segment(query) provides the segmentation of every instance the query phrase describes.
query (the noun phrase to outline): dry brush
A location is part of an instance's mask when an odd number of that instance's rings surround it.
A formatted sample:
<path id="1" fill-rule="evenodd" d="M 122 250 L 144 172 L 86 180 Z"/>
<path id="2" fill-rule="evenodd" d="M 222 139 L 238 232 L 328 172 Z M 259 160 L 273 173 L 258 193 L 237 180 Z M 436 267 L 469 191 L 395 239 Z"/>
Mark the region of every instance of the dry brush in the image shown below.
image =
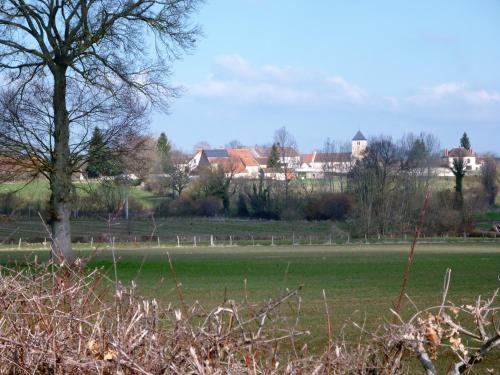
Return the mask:
<path id="1" fill-rule="evenodd" d="M 75 269 L 53 264 L 33 264 L 27 268 L 2 268 L 0 280 L 0 374 L 287 374 L 409 374 L 411 359 L 417 357 L 428 375 L 437 373 L 434 363 L 443 351 L 453 352 L 457 358 L 447 374 L 452 375 L 463 373 L 483 359 L 486 354 L 500 344 L 500 338 L 495 319 L 498 309 L 497 291 L 488 299 L 480 298 L 473 305 L 457 306 L 446 300 L 450 276 L 447 272 L 442 305 L 432 308 L 419 310 L 407 321 L 397 314 L 398 319 L 381 327 L 373 334 L 360 329 L 363 339 L 354 343 L 333 336 L 328 307 L 325 302 L 328 342 L 323 352 L 310 354 L 306 345 L 308 332 L 299 330 L 301 304 L 300 289 L 284 291 L 281 296 L 258 305 L 228 300 L 208 311 L 198 304 L 186 305 L 172 266 L 172 275 L 179 294 L 179 302 L 165 305 L 154 299 L 141 298 L 136 292 L 135 285 L 125 286 L 115 280 L 110 280 L 102 270 Z M 282 320 L 283 305 L 291 306 L 296 316 L 292 319 Z"/>

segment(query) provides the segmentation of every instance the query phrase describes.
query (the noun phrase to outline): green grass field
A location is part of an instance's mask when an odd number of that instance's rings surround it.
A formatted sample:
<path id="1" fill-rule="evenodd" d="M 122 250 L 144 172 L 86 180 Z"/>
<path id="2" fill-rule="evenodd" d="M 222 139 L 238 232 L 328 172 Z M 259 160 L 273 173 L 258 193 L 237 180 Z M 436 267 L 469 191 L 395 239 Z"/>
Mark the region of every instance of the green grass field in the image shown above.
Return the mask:
<path id="1" fill-rule="evenodd" d="M 0 194 L 14 192 L 16 195 L 22 202 L 30 204 L 44 204 L 49 198 L 50 194 L 49 185 L 46 180 L 36 180 L 27 184 L 27 182 L 20 182 L 4 183 L 0 184 Z M 129 192 L 129 196 L 145 209 L 152 208 L 154 205 L 155 201 L 158 197 L 138 186 L 131 186 Z M 75 191 L 80 196 L 85 196 L 89 190 L 95 189 L 98 183 L 94 182 L 75 182 Z"/>
<path id="2" fill-rule="evenodd" d="M 225 248 L 214 247 L 117 250 L 118 263 L 117 268 L 118 278 L 125 283 L 135 280 L 142 295 L 156 298 L 165 303 L 179 304 L 179 300 L 170 274 L 166 252 L 170 253 L 178 280 L 182 283 L 182 288 L 186 301 L 190 304 L 198 301 L 208 309 L 228 298 L 241 302 L 245 300 L 245 279 L 247 287 L 248 299 L 254 304 L 280 295 L 286 287 L 292 289 L 302 285 L 301 295 L 303 299 L 300 328 L 312 330 L 309 347 L 318 348 L 325 343 L 326 335 L 322 290 L 325 290 L 337 334 L 347 320 L 362 322 L 366 317 L 367 327 L 373 328 L 382 322 L 397 296 L 408 253 L 408 245 L 352 245 L 348 246 L 241 247 Z M 414 303 L 421 307 L 428 307 L 439 303 L 443 277 L 446 269 L 451 268 L 453 273 L 449 298 L 459 304 L 471 303 L 478 295 L 486 296 L 499 287 L 500 261 L 500 245 L 496 244 L 418 245 L 408 291 Z M 102 249 L 88 264 L 88 268 L 103 267 L 113 277 L 112 252 L 108 249 Z M 22 262 L 30 251 L 12 251 L 2 250 L 0 254 L 0 263 Z M 282 312 L 291 319 L 296 315 L 293 308 L 285 306 Z M 49 253 L 37 251 L 37 255 L 42 258 Z M 349 325 L 349 335 L 355 335 L 356 331 Z M 83 251 L 80 255 L 88 255 L 89 251 Z M 412 310 L 408 303 L 407 314 Z"/>

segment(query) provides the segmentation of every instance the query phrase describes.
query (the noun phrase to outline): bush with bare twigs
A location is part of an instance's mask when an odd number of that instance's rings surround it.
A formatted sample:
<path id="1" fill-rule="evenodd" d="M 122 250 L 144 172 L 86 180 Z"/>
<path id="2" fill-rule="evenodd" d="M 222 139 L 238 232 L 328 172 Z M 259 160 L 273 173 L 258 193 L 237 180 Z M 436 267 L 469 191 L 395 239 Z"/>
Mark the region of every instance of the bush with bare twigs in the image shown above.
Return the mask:
<path id="1" fill-rule="evenodd" d="M 308 333 L 297 329 L 302 303 L 298 290 L 287 291 L 277 299 L 267 301 L 260 306 L 228 300 L 208 312 L 197 304 L 189 307 L 184 301 L 180 285 L 171 266 L 172 275 L 179 294 L 179 307 L 165 306 L 153 299 L 144 299 L 137 295 L 135 285 L 125 286 L 118 282 L 109 280 L 101 270 L 86 271 L 54 264 L 34 265 L 20 269 L 2 268 L 0 280 L 0 374 L 280 374 L 408 374 L 410 359 L 416 355 L 429 375 L 437 374 L 433 362 L 439 355 L 442 347 L 451 349 L 459 358 L 447 374 L 452 375 L 463 373 L 500 344 L 500 336 L 494 320 L 498 310 L 497 292 L 489 299 L 478 299 L 475 305 L 456 306 L 446 301 L 450 273 L 446 277 L 443 303 L 438 307 L 419 311 L 407 322 L 400 317 L 380 328 L 376 334 L 366 333 L 362 343 L 350 344 L 343 340 L 336 340 L 332 335 L 328 307 L 325 303 L 329 340 L 324 353 L 310 354 L 300 338 Z M 280 323 L 280 306 L 285 303 L 294 305 L 297 316 L 286 329 Z M 476 328 L 461 324 L 467 315 Z M 464 339 L 465 335 L 479 343 L 478 348 Z"/>

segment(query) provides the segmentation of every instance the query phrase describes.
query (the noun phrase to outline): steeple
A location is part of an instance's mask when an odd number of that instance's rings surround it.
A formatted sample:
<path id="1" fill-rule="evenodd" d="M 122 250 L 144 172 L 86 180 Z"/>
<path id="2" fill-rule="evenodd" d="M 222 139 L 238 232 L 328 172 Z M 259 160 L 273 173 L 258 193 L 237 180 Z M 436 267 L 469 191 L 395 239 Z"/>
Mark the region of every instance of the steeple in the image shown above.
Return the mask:
<path id="1" fill-rule="evenodd" d="M 353 138 L 352 141 L 366 141 L 366 139 L 360 130 L 359 129 Z"/>
<path id="2" fill-rule="evenodd" d="M 363 158 L 364 153 L 368 145 L 368 141 L 367 140 L 360 130 L 359 129 L 353 138 L 351 144 L 352 144 L 351 155 L 353 159 L 358 160 L 362 158 Z"/>

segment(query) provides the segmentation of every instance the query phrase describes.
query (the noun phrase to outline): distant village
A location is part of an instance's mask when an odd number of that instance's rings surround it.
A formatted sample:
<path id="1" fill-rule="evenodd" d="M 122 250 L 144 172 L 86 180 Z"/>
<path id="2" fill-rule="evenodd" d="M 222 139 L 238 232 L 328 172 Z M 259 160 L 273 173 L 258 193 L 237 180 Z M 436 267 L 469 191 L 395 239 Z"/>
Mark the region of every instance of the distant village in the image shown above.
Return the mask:
<path id="1" fill-rule="evenodd" d="M 202 169 L 207 167 L 216 168 L 221 168 L 227 173 L 236 178 L 243 178 L 256 179 L 261 172 L 267 179 L 284 180 L 288 178 L 317 179 L 323 179 L 326 174 L 346 174 L 350 171 L 357 161 L 362 159 L 368 147 L 368 140 L 360 130 L 352 138 L 350 152 L 317 152 L 301 154 L 293 147 L 282 147 L 277 143 L 279 158 L 279 165 L 268 165 L 273 150 L 271 146 L 267 147 L 261 146 L 234 148 L 201 148 L 197 150 L 192 158 L 187 162 L 186 166 L 191 176 L 197 176 Z M 479 172 L 484 160 L 472 150 L 460 147 L 450 149 L 446 148 L 442 151 L 441 157 L 434 160 L 431 166 L 431 171 L 435 176 L 448 177 L 454 176 L 451 170 L 453 164 L 453 160 L 459 158 L 463 160 L 467 172 L 471 174 Z"/>

